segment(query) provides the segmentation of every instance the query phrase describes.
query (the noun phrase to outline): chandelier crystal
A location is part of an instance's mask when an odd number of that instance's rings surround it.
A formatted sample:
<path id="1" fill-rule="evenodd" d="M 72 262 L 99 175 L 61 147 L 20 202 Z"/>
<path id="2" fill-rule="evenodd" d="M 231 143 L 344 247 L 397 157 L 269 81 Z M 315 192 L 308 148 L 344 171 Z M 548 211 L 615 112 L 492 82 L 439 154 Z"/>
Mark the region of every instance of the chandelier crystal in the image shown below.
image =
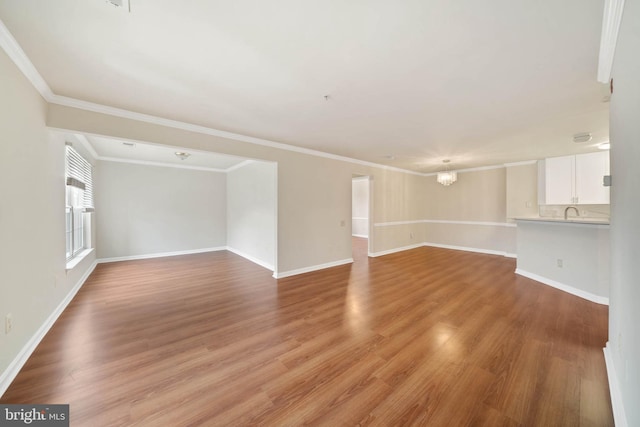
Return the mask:
<path id="1" fill-rule="evenodd" d="M 445 165 L 445 171 L 437 173 L 437 182 L 445 186 L 448 186 L 452 184 L 457 181 L 457 172 L 448 170 L 448 163 L 451 161 L 447 159 L 442 161 Z"/>

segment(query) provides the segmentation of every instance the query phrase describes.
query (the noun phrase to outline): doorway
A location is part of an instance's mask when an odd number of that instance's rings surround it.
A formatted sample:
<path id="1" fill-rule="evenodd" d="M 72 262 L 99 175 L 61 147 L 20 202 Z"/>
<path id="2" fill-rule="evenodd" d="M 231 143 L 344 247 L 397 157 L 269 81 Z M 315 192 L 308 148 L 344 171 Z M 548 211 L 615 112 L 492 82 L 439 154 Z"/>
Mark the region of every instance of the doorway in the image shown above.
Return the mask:
<path id="1" fill-rule="evenodd" d="M 354 175 L 352 178 L 352 228 L 352 253 L 355 262 L 360 258 L 367 257 L 371 250 L 371 237 L 372 232 L 371 225 L 371 192 L 372 180 L 370 176 Z"/>

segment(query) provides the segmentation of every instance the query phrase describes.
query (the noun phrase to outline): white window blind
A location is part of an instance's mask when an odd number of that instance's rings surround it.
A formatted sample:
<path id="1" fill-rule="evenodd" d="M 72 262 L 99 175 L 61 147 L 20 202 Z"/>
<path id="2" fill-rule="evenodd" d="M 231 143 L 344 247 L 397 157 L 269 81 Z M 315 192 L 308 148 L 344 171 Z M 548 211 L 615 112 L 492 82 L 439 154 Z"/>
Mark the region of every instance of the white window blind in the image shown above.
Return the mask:
<path id="1" fill-rule="evenodd" d="M 72 146 L 68 145 L 66 147 L 66 185 L 82 190 L 82 197 L 80 201 L 80 207 L 84 208 L 86 212 L 94 210 L 92 179 L 92 165 L 84 159 Z"/>

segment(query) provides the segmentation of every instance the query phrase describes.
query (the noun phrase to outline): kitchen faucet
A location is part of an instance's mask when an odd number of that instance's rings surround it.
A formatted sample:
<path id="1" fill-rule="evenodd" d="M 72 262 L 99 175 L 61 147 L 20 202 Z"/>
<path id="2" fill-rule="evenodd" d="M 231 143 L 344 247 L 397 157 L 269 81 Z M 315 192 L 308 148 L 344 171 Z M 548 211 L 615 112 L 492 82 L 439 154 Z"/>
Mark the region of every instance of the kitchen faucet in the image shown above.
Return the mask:
<path id="1" fill-rule="evenodd" d="M 569 209 L 574 209 L 576 213 L 576 216 L 580 216 L 580 214 L 578 210 L 575 206 L 568 206 L 564 211 L 564 219 L 567 220 L 568 218 L 568 213 Z"/>

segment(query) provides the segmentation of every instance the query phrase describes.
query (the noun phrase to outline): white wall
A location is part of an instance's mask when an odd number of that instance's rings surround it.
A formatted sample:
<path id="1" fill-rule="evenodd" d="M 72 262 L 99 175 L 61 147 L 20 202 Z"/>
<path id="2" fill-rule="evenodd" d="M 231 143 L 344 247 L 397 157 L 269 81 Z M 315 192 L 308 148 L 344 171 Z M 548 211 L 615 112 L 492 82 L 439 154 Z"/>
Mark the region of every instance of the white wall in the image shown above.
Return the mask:
<path id="1" fill-rule="evenodd" d="M 276 249 L 277 197 L 277 167 L 275 163 L 252 161 L 239 168 L 227 173 L 227 245 L 230 250 L 247 258 L 271 270 L 275 268 Z"/>
<path id="2" fill-rule="evenodd" d="M 65 190 L 64 186 L 65 160 L 64 139 L 58 134 L 49 133 L 45 127 L 46 103 L 2 50 L 0 50 L 0 147 L 0 270 L 0 382 L 0 395 L 5 391 L 23 360 L 30 354 L 38 340 L 34 337 L 44 334 L 50 324 L 47 319 L 64 306 L 64 300 L 74 292 L 74 288 L 86 273 L 92 269 L 95 258 L 93 252 L 72 270 L 65 271 Z M 4 330 L 5 316 L 10 313 L 13 319 L 13 330 L 7 335 Z"/>
<path id="3" fill-rule="evenodd" d="M 352 179 L 352 235 L 359 237 L 368 237 L 369 231 L 369 181 L 368 177 L 360 177 Z"/>
<path id="4" fill-rule="evenodd" d="M 613 81 L 614 91 L 611 98 L 610 112 L 611 116 L 610 126 L 612 183 L 611 192 L 611 254 L 612 268 L 610 299 L 609 341 L 606 354 L 613 366 L 610 372 L 610 383 L 612 388 L 614 413 L 616 408 L 616 393 L 620 393 L 626 415 L 626 424 L 616 418 L 616 425 L 640 426 L 640 261 L 640 69 L 640 1 L 626 1 L 615 56 L 613 71 Z"/>
<path id="5" fill-rule="evenodd" d="M 226 177 L 224 173 L 104 161 L 99 161 L 96 169 L 95 199 L 97 223 L 97 257 L 103 259 L 130 257 L 222 247 L 226 246 Z"/>

